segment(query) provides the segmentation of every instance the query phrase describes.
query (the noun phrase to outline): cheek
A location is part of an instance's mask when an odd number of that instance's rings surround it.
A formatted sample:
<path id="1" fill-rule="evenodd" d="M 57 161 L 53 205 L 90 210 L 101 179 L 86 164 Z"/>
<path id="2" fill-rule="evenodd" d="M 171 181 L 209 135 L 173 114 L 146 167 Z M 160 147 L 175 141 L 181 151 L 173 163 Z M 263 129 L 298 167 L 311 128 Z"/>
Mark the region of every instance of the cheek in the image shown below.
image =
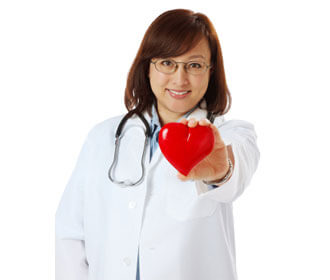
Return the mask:
<path id="1" fill-rule="evenodd" d="M 208 86 L 208 82 L 209 82 L 208 78 L 201 78 L 194 81 L 194 83 L 195 87 L 199 89 L 201 91 L 206 91 L 206 90 Z"/>
<path id="2" fill-rule="evenodd" d="M 157 72 L 156 73 L 152 71 L 151 71 L 149 76 L 150 80 L 151 87 L 155 89 L 157 89 L 156 88 L 160 90 L 160 89 L 165 87 L 168 81 L 168 77 L 161 73 Z"/>

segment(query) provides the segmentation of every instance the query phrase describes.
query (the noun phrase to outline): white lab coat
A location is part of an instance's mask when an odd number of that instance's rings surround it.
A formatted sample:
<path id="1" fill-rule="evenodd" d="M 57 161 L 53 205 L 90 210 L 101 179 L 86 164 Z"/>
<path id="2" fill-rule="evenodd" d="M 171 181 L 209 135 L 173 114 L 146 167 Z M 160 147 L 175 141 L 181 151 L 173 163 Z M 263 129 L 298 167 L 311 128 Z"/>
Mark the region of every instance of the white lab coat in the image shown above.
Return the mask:
<path id="1" fill-rule="evenodd" d="M 146 168 L 145 178 L 139 186 L 123 188 L 110 182 L 107 172 L 113 160 L 115 133 L 118 125 L 123 116 L 118 116 L 104 121 L 94 126 L 88 134 L 71 177 L 65 189 L 56 213 L 56 280 L 135 280 L 136 276 L 138 248 L 140 256 L 140 280 L 236 280 L 234 229 L 232 203 L 243 191 L 250 182 L 258 164 L 260 154 L 256 144 L 256 135 L 253 125 L 245 121 L 237 120 L 225 121 L 223 116 L 217 117 L 214 123 L 219 129 L 220 134 L 226 145 L 232 145 L 235 161 L 235 165 L 231 180 L 219 187 L 211 190 L 201 181 L 182 182 L 176 177 L 177 171 L 165 158 L 158 147 L 149 163 L 150 146 L 148 144 L 144 161 Z M 116 174 L 117 179 L 126 179 L 137 180 L 141 174 L 141 158 L 145 139 L 144 126 L 138 117 L 132 117 L 127 123 L 123 131 Z M 206 118 L 206 110 L 197 108 L 190 116 L 199 119 Z M 150 116 L 144 112 L 145 119 L 150 123 Z"/>

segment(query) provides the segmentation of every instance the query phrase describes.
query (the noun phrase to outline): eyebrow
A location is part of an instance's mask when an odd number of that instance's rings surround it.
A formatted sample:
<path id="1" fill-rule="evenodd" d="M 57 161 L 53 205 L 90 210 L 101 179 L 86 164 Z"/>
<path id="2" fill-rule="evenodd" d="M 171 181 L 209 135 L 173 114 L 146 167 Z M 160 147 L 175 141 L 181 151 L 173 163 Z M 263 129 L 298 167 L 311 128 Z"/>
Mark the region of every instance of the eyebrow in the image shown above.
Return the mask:
<path id="1" fill-rule="evenodd" d="M 191 56 L 187 59 L 197 58 L 201 58 L 205 59 L 206 58 L 202 55 L 193 55 Z"/>

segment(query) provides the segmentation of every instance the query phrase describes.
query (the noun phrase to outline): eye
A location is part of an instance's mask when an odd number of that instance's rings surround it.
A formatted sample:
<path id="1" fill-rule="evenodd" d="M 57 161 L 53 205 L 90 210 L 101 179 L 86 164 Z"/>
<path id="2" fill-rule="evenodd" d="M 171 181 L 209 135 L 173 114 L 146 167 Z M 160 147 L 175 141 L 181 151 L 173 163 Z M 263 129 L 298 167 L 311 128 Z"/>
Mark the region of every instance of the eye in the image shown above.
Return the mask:
<path id="1" fill-rule="evenodd" d="M 174 65 L 172 61 L 170 60 L 162 60 L 161 63 L 162 66 L 165 66 L 170 67 Z"/>
<path id="2" fill-rule="evenodd" d="M 193 62 L 189 63 L 189 68 L 193 68 L 198 69 L 202 68 L 202 64 L 197 62 Z"/>

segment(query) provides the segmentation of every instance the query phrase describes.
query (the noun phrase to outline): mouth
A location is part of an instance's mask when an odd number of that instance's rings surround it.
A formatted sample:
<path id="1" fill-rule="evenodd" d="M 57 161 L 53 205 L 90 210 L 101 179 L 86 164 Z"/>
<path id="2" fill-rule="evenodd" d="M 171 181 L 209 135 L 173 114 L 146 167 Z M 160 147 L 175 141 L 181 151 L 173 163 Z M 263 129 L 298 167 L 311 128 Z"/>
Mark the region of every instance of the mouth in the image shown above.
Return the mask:
<path id="1" fill-rule="evenodd" d="M 180 90 L 166 89 L 171 96 L 175 98 L 180 99 L 185 97 L 192 91 L 188 90 L 184 91 Z"/>

